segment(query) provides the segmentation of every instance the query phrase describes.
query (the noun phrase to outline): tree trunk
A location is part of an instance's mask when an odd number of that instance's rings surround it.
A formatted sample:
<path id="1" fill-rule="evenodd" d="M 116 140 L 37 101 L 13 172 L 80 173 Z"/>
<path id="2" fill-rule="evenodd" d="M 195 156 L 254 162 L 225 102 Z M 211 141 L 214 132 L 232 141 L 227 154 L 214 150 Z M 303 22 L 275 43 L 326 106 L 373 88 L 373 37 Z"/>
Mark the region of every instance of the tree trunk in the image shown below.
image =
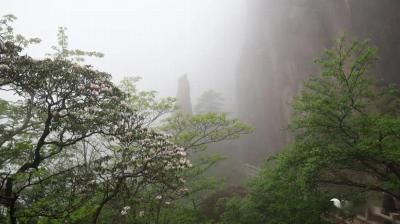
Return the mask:
<path id="1" fill-rule="evenodd" d="M 8 210 L 10 222 L 12 224 L 17 224 L 17 219 L 15 216 L 15 208 L 16 196 L 12 194 L 14 193 L 12 192 L 13 186 L 13 181 L 11 177 L 10 177 L 6 179 L 5 194 L 6 198 L 7 196 L 8 204 L 6 205 L 8 208 Z"/>
<path id="2" fill-rule="evenodd" d="M 15 216 L 15 201 L 13 202 L 12 203 L 9 208 L 9 213 L 10 223 L 13 224 L 17 224 L 18 222 L 17 223 L 17 218 Z"/>

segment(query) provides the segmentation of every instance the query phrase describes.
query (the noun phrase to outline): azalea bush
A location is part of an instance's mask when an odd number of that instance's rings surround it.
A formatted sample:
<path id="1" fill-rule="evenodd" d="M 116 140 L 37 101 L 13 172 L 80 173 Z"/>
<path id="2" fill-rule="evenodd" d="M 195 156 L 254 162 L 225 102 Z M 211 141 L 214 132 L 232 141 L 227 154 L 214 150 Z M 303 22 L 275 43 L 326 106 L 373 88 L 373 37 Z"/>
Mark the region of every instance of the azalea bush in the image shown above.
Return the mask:
<path id="1" fill-rule="evenodd" d="M 23 52 L 29 45 L 41 41 L 35 38 L 29 39 L 14 33 L 11 23 L 17 18 L 11 15 L 6 15 L 0 21 L 0 91 L 13 96 L 0 98 L 0 215 L 4 222 L 13 223 L 117 223 L 148 222 L 158 223 L 163 212 L 174 204 L 191 193 L 190 182 L 218 160 L 206 159 L 204 163 L 192 164 L 190 156 L 196 150 L 204 150 L 209 143 L 236 138 L 251 131 L 250 127 L 224 114 L 213 114 L 189 117 L 181 115 L 176 109 L 173 98 L 158 98 L 155 92 L 139 91 L 135 84 L 138 79 L 132 78 L 124 80 L 120 85 L 115 85 L 111 80 L 111 75 L 84 64 L 84 57 L 89 56 L 103 57 L 101 53 L 93 51 L 70 50 L 65 28 L 60 28 L 58 35 L 58 45 L 51 47 L 55 51 L 42 59 L 33 58 Z M 175 120 L 184 121 L 180 125 Z"/>
<path id="2" fill-rule="evenodd" d="M 162 184 L 171 189 L 178 189 L 182 183 L 179 178 L 179 173 L 190 165 L 184 149 L 167 140 L 165 135 L 149 128 L 145 128 L 145 118 L 137 114 L 135 110 L 128 106 L 129 94 L 123 92 L 110 81 L 111 75 L 94 69 L 87 65 L 79 64 L 70 58 L 77 56 L 94 55 L 90 52 L 67 50 L 66 37 L 62 29 L 59 36 L 60 50 L 49 58 L 41 59 L 34 59 L 22 53 L 27 44 L 39 41 L 35 39 L 26 39 L 20 35 L 15 35 L 10 24 L 15 18 L 11 16 L 6 16 L 1 20 L 0 85 L 1 91 L 9 92 L 16 97 L 16 101 L 1 99 L 1 135 L 0 139 L 1 167 L 0 205 L 7 210 L 10 223 L 42 217 L 61 220 L 78 219 L 83 217 L 74 217 L 76 211 L 83 209 L 90 211 L 87 215 L 96 221 L 103 207 L 116 195 L 135 188 L 139 189 L 147 184 Z"/>

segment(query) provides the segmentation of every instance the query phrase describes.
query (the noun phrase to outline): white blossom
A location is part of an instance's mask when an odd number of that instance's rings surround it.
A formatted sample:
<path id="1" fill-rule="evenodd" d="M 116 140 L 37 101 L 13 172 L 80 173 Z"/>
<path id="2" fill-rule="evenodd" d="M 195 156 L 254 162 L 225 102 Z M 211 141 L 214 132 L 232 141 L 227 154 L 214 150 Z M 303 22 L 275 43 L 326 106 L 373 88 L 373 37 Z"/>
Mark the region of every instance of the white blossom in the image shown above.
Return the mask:
<path id="1" fill-rule="evenodd" d="M 121 212 L 121 215 L 127 215 L 129 209 L 131 209 L 131 207 L 130 206 L 127 206 L 123 207 L 123 208 Z"/>
<path id="2" fill-rule="evenodd" d="M 8 65 L 4 64 L 0 64 L 0 70 L 6 70 L 10 69 Z"/>
<path id="3" fill-rule="evenodd" d="M 183 165 L 187 163 L 186 159 L 180 159 L 179 163 Z"/>
<path id="4" fill-rule="evenodd" d="M 188 192 L 190 190 L 187 188 L 182 188 L 180 189 L 179 190 L 179 191 L 184 192 Z"/>
<path id="5" fill-rule="evenodd" d="M 187 155 L 186 151 L 179 151 L 176 153 L 182 156 L 182 157 L 186 157 Z"/>
<path id="6" fill-rule="evenodd" d="M 124 101 L 121 101 L 121 105 L 127 107 L 128 105 L 128 103 Z"/>
<path id="7" fill-rule="evenodd" d="M 95 84 L 91 83 L 90 86 L 91 89 L 96 89 L 96 90 L 100 88 L 97 84 Z"/>
<path id="8" fill-rule="evenodd" d="M 67 110 L 64 109 L 60 111 L 59 114 L 61 116 L 63 116 L 67 114 Z"/>
<path id="9" fill-rule="evenodd" d="M 146 143 L 150 143 L 152 141 L 148 138 L 145 138 L 143 141 Z"/>
<path id="10" fill-rule="evenodd" d="M 98 108 L 94 106 L 90 107 L 89 110 L 90 112 L 94 112 L 98 111 Z"/>
<path id="11" fill-rule="evenodd" d="M 110 87 L 105 87 L 101 89 L 103 90 L 101 91 L 103 91 L 107 92 L 112 93 L 112 88 Z"/>
<path id="12" fill-rule="evenodd" d="M 139 217 L 145 216 L 144 215 L 144 211 L 142 209 L 139 213 Z"/>
<path id="13" fill-rule="evenodd" d="M 73 66 L 74 68 L 85 69 L 86 67 L 82 65 L 78 64 L 74 64 Z"/>

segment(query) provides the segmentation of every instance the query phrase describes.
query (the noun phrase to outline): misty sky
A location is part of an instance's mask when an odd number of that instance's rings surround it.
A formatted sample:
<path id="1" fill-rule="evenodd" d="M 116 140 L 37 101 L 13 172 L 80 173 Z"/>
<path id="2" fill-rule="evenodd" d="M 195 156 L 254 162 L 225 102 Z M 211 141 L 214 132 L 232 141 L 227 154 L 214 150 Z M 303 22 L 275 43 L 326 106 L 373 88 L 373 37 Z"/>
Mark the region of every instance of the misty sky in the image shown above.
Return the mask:
<path id="1" fill-rule="evenodd" d="M 38 46 L 33 47 L 28 51 L 31 55 L 39 57 L 50 51 L 50 46 L 56 42 L 57 27 L 64 26 L 68 28 L 70 48 L 86 50 L 96 50 L 105 54 L 105 58 L 99 59 L 90 59 L 85 62 L 113 75 L 115 81 L 119 81 L 122 77 L 132 75 L 143 77 L 140 87 L 149 90 L 157 90 L 164 96 L 176 96 L 177 77 L 185 73 L 188 74 L 192 90 L 192 99 L 196 99 L 201 92 L 211 88 L 223 93 L 229 105 L 234 96 L 233 91 L 235 85 L 234 79 L 244 37 L 245 14 L 246 14 L 245 0 L 98 0 L 38 0 L 34 1 L 26 0 L 1 0 L 0 14 L 15 14 L 18 18 L 15 24 L 16 31 L 30 37 L 38 37 L 42 39 L 42 43 Z"/>

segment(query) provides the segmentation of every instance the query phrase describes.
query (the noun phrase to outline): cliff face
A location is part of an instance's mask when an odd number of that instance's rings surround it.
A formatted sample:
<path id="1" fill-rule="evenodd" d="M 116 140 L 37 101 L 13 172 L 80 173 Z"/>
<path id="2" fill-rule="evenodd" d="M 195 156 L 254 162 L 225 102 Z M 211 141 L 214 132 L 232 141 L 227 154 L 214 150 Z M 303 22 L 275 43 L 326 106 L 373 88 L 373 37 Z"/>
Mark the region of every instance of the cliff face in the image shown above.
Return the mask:
<path id="1" fill-rule="evenodd" d="M 355 36 L 362 38 L 370 38 L 375 45 L 379 48 L 379 53 L 380 59 L 376 67 L 376 71 L 377 76 L 383 79 L 387 83 L 391 82 L 400 83 L 400 5 L 400 1 L 396 0 L 348 0 L 351 7 L 351 28 L 350 32 Z"/>
<path id="2" fill-rule="evenodd" d="M 371 38 L 372 42 L 379 47 L 381 59 L 376 69 L 377 74 L 388 82 L 400 82 L 400 76 L 396 76 L 400 66 L 400 1 L 396 0 L 282 0 L 278 1 L 270 0 L 248 0 L 248 20 L 247 41 L 243 49 L 242 56 L 237 75 L 237 94 L 240 118 L 254 125 L 256 133 L 246 138 L 243 145 L 243 156 L 247 162 L 258 164 L 267 155 L 281 150 L 290 138 L 285 129 L 290 118 L 290 102 L 293 96 L 296 95 L 304 79 L 318 71 L 312 60 L 321 54 L 323 49 L 330 46 L 335 38 L 339 37 L 343 31 L 358 38 Z"/>

